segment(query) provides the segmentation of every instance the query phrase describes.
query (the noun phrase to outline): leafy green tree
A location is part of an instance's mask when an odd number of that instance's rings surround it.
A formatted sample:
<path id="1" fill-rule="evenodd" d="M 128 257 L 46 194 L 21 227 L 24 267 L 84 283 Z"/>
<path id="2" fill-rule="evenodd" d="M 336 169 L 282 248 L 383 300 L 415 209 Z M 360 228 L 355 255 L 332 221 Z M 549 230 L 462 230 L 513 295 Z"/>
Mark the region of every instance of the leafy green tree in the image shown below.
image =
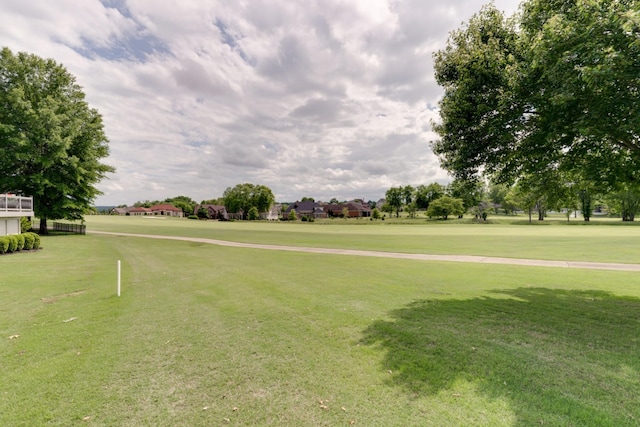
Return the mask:
<path id="1" fill-rule="evenodd" d="M 415 189 L 410 185 L 405 185 L 407 186 L 402 187 L 402 200 L 403 204 L 408 206 L 409 205 L 413 202 Z"/>
<path id="2" fill-rule="evenodd" d="M 288 220 L 293 221 L 295 221 L 297 218 L 296 211 L 293 209 L 292 208 L 288 215 Z"/>
<path id="3" fill-rule="evenodd" d="M 486 6 L 463 28 L 451 33 L 447 47 L 435 54 L 436 81 L 446 90 L 440 105 L 441 122 L 433 126 L 440 138 L 432 144 L 444 167 L 457 177 L 465 179 L 481 172 L 501 182 L 513 181 L 526 174 L 533 175 L 553 169 L 565 172 L 579 172 L 608 183 L 639 180 L 640 162 L 640 99 L 637 89 L 640 85 L 640 25 L 638 1 L 581 1 L 527 0 L 522 5 L 521 14 L 507 20 L 493 5 Z"/>
<path id="4" fill-rule="evenodd" d="M 396 217 L 399 217 L 399 211 L 403 204 L 403 187 L 392 187 L 386 192 L 385 196 L 386 200 L 386 204 L 392 209 L 390 212 L 391 214 L 395 209 Z"/>
<path id="5" fill-rule="evenodd" d="M 379 208 L 373 208 L 372 213 L 372 218 L 376 220 L 381 218 L 380 211 L 377 209 Z"/>
<path id="6" fill-rule="evenodd" d="M 259 219 L 259 213 L 258 209 L 254 206 L 253 206 L 249 209 L 248 216 L 248 220 L 254 221 Z"/>
<path id="7" fill-rule="evenodd" d="M 443 196 L 431 202 L 431 203 L 425 214 L 429 217 L 435 217 L 447 220 L 449 215 L 460 216 L 464 214 L 465 210 L 462 199 L 447 196 Z"/>
<path id="8" fill-rule="evenodd" d="M 405 210 L 410 218 L 415 218 L 417 210 L 417 204 L 414 202 L 412 202 L 405 206 Z"/>
<path id="9" fill-rule="evenodd" d="M 446 194 L 446 187 L 438 183 L 431 183 L 426 186 L 422 185 L 417 186 L 415 190 L 415 202 L 418 209 L 424 209 L 426 210 L 431 202 L 432 201 Z"/>
<path id="10" fill-rule="evenodd" d="M 460 215 L 474 207 L 477 206 L 484 197 L 485 190 L 484 185 L 481 181 L 474 179 L 465 180 L 461 179 L 454 179 L 447 188 L 447 192 L 449 196 L 463 200 L 464 211 Z"/>
<path id="11" fill-rule="evenodd" d="M 230 187 L 226 189 L 223 195 L 224 205 L 229 213 L 234 213 L 243 212 L 243 219 L 246 219 L 249 211 L 252 207 L 256 207 L 259 212 L 266 212 L 275 201 L 275 198 L 270 188 L 263 185 L 256 185 L 248 183 L 239 184 L 232 188 Z"/>
<path id="12" fill-rule="evenodd" d="M 0 154 L 0 192 L 16 192 L 33 196 L 35 215 L 40 218 L 40 233 L 47 234 L 47 219 L 81 219 L 84 213 L 90 208 L 95 197 L 102 193 L 94 186 L 115 168 L 99 162 L 109 154 L 108 141 L 103 129 L 102 118 L 98 111 L 90 108 L 84 99 L 85 95 L 73 76 L 61 65 L 52 60 L 25 53 L 14 54 L 6 47 L 0 53 Z"/>
<path id="13" fill-rule="evenodd" d="M 589 222 L 593 211 L 592 199 L 592 195 L 589 188 L 584 188 L 579 191 L 579 195 L 581 211 L 582 215 L 583 215 L 584 221 Z"/>
<path id="14" fill-rule="evenodd" d="M 640 212 L 640 186 L 636 185 L 623 185 L 620 189 L 607 195 L 606 199 L 613 213 L 616 213 L 620 215 L 623 221 L 629 221 L 633 222 L 637 213 Z"/>
<path id="15" fill-rule="evenodd" d="M 511 214 L 516 207 L 508 203 L 507 196 L 511 188 L 504 184 L 491 183 L 488 188 L 488 192 L 487 196 L 489 200 L 493 203 L 497 213 L 499 208 L 503 209 L 505 215 Z"/>

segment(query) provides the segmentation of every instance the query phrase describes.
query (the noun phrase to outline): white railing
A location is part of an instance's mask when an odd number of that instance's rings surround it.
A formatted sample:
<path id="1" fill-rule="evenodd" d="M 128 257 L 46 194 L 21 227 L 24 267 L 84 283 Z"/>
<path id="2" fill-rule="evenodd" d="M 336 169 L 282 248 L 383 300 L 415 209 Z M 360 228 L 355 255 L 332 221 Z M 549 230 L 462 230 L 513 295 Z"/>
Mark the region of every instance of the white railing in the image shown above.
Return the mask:
<path id="1" fill-rule="evenodd" d="M 18 196 L 10 194 L 0 194 L 0 212 L 33 212 L 33 197 Z"/>

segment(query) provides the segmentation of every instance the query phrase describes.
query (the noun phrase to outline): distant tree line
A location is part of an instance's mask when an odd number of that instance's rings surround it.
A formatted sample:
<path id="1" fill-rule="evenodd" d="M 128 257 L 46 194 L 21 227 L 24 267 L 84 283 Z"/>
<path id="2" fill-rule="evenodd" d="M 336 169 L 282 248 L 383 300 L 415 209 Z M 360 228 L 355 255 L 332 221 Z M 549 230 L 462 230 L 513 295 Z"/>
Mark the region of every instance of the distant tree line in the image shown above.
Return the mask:
<path id="1" fill-rule="evenodd" d="M 476 219 L 485 221 L 490 214 L 514 215 L 519 210 L 529 216 L 529 222 L 533 217 L 542 222 L 549 211 L 564 213 L 569 221 L 571 216 L 580 212 L 584 221 L 589 221 L 595 211 L 620 218 L 624 221 L 634 221 L 636 215 L 640 210 L 640 185 L 625 184 L 614 191 L 610 191 L 592 181 L 571 182 L 559 174 L 546 173 L 542 175 L 528 176 L 511 185 L 473 180 L 454 180 L 448 185 L 436 183 L 414 187 L 410 185 L 393 187 L 387 190 L 385 203 L 379 210 L 398 217 L 401 211 L 406 213 L 411 218 L 415 218 L 419 211 L 432 218 L 461 217 L 465 214 L 473 215 Z"/>

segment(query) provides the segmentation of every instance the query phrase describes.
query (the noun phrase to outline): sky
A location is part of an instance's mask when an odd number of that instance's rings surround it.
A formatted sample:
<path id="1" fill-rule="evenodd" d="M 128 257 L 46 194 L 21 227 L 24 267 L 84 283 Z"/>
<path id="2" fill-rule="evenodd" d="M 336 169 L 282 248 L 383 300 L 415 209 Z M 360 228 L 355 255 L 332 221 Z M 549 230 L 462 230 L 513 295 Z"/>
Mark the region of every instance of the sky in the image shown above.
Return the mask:
<path id="1" fill-rule="evenodd" d="M 438 118 L 438 102 L 443 92 L 434 80 L 432 54 L 446 45 L 448 34 L 479 11 L 484 1 L 460 0 L 235 0 L 231 1 L 107 0 L 0 0 L 0 46 L 49 58 L 65 66 L 83 88 L 89 106 L 101 112 L 111 154 L 102 161 L 117 169 L 96 186 L 103 194 L 95 200 L 95 205 L 119 205 L 185 195 L 197 201 L 219 198 L 227 188 L 246 182 L 270 187 L 279 203 L 312 197 L 316 200 L 349 199 L 379 200 L 391 186 L 450 182 L 429 145 L 435 138 L 430 123 Z M 511 16 L 517 9 L 519 0 L 495 0 L 495 6 Z"/>

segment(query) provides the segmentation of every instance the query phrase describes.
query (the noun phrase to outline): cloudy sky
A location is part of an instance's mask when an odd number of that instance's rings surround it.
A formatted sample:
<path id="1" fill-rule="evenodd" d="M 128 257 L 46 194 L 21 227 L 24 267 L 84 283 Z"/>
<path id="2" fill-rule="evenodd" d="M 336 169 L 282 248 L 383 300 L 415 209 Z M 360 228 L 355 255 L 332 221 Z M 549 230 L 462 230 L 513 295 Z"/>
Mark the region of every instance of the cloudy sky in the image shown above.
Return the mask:
<path id="1" fill-rule="evenodd" d="M 111 153 L 105 161 L 118 170 L 97 186 L 104 194 L 95 201 L 99 205 L 116 205 L 186 195 L 198 201 L 219 197 L 227 187 L 246 182 L 270 186 L 278 201 L 294 201 L 308 195 L 318 200 L 363 198 L 377 201 L 390 186 L 450 181 L 430 149 L 430 120 L 438 118 L 437 105 L 441 92 L 433 77 L 432 53 L 444 47 L 449 32 L 479 10 L 484 1 L 464 0 L 231 0 L 227 1 L 111 0 L 0 0 L 0 44 L 16 52 L 25 51 L 56 60 L 70 71 L 84 89 L 89 105 L 102 113 Z M 519 0 L 495 0 L 495 5 L 509 15 L 516 11 Z"/>

